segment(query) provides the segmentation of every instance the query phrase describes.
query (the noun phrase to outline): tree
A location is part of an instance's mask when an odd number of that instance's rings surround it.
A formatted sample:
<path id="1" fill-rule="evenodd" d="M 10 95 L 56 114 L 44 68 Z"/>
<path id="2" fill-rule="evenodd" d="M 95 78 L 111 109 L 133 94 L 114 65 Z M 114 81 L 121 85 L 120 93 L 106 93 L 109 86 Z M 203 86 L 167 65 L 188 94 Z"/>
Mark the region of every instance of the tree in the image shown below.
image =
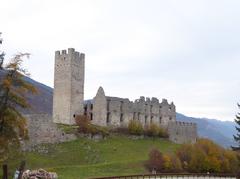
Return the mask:
<path id="1" fill-rule="evenodd" d="M 238 146 L 232 146 L 232 149 L 235 150 L 239 151 L 240 149 L 240 114 L 239 112 L 236 116 L 235 120 L 236 126 L 235 127 L 237 131 L 237 134 L 232 136 L 234 137 L 234 139 L 238 144 Z M 238 104 L 239 109 L 240 107 L 240 105 Z"/>
<path id="2" fill-rule="evenodd" d="M 27 132 L 26 119 L 19 111 L 20 108 L 26 108 L 30 107 L 26 99 L 26 94 L 30 92 L 35 94 L 37 91 L 35 87 L 24 79 L 24 76 L 29 76 L 29 73 L 27 73 L 27 70 L 22 67 L 23 57 L 29 57 L 29 53 L 18 53 L 14 58 L 10 60 L 10 62 L 3 67 L 3 71 L 4 75 L 0 82 L 0 161 L 6 161 L 9 155 L 9 149 L 14 146 L 15 149 L 20 149 L 20 141 L 27 138 Z"/>
<path id="3" fill-rule="evenodd" d="M 5 53 L 1 51 L 0 52 L 0 69 L 2 69 L 4 59 Z M 0 44 L 2 44 L 2 39 L 0 38 Z M 1 37 L 1 31 L 0 33 L 0 37 Z"/>
<path id="4" fill-rule="evenodd" d="M 149 159 L 146 163 L 145 166 L 149 171 L 153 171 L 154 170 L 158 172 L 162 172 L 163 171 L 165 166 L 163 165 L 166 165 L 164 161 L 164 159 L 165 159 L 163 155 L 159 150 L 154 148 L 155 149 L 152 149 L 149 153 Z"/>

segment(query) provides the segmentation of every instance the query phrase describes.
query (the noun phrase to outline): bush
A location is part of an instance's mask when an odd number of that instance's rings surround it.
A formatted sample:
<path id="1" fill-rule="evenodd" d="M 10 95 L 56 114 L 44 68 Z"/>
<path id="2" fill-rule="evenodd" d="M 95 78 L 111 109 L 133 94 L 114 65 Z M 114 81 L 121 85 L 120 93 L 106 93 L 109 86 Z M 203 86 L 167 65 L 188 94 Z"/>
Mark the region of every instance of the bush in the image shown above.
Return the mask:
<path id="1" fill-rule="evenodd" d="M 166 172 L 174 172 L 175 173 L 184 171 L 183 170 L 182 165 L 180 159 L 179 160 L 178 156 L 174 155 L 171 155 L 170 158 L 171 162 L 171 166 L 169 171 Z"/>
<path id="2" fill-rule="evenodd" d="M 180 162 L 179 158 L 175 155 L 162 154 L 159 150 L 155 149 L 152 149 L 149 153 L 149 160 L 146 162 L 145 167 L 151 172 L 152 170 L 156 170 L 158 172 L 181 172 L 182 170 L 181 162 Z"/>
<path id="3" fill-rule="evenodd" d="M 144 132 L 142 125 L 139 121 L 133 120 L 131 120 L 128 125 L 128 130 L 130 134 L 135 135 L 142 135 Z"/>
<path id="4" fill-rule="evenodd" d="M 238 155 L 237 153 L 233 151 L 227 150 L 219 146 L 210 140 L 206 139 L 199 139 L 194 145 L 186 144 L 182 145 L 176 152 L 177 156 L 178 156 L 185 171 L 198 173 L 202 172 L 221 173 L 236 173 L 239 169 L 239 162 Z"/>
<path id="5" fill-rule="evenodd" d="M 84 115 L 77 115 L 75 118 L 76 123 L 78 126 L 78 132 L 80 133 L 87 134 L 92 132 L 91 125 L 90 121 L 88 117 Z"/>
<path id="6" fill-rule="evenodd" d="M 94 125 L 90 123 L 90 121 L 87 116 L 83 115 L 80 115 L 75 117 L 76 123 L 78 126 L 78 132 L 84 134 L 88 134 L 95 135 L 99 134 L 103 136 L 104 137 L 108 136 L 109 134 L 109 132 L 107 128 L 105 127 Z"/>
<path id="7" fill-rule="evenodd" d="M 145 133 L 146 136 L 153 137 L 157 137 L 168 138 L 168 135 L 167 130 L 161 127 L 160 127 L 154 123 L 150 123 L 152 124 L 146 126 L 145 129 L 144 133 Z"/>
<path id="8" fill-rule="evenodd" d="M 150 137 L 155 137 L 159 136 L 159 131 L 160 131 L 158 126 L 154 123 L 150 123 L 152 124 L 146 126 L 145 129 L 145 135 L 146 135 Z"/>
<path id="9" fill-rule="evenodd" d="M 161 127 L 159 127 L 159 131 L 158 136 L 164 138 L 168 138 L 169 136 L 169 135 L 166 129 Z"/>
<path id="10" fill-rule="evenodd" d="M 146 162 L 145 167 L 151 172 L 152 170 L 156 170 L 158 172 L 162 172 L 164 169 L 164 157 L 162 153 L 158 150 L 156 149 L 152 149 L 149 153 L 149 160 Z"/>

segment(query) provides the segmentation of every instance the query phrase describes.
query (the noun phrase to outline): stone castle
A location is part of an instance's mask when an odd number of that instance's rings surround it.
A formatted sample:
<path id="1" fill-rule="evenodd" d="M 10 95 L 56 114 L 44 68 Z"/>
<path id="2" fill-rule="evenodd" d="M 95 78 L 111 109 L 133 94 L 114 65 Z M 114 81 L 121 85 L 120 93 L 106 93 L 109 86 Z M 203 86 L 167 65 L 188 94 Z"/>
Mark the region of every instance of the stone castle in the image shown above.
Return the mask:
<path id="1" fill-rule="evenodd" d="M 95 97 L 91 100 L 84 101 L 84 91 L 85 59 L 85 55 L 76 51 L 72 48 L 69 48 L 68 51 L 64 50 L 55 52 L 54 88 L 53 105 L 53 123 L 69 124 L 70 125 L 75 123 L 75 115 L 87 115 L 93 124 L 101 126 L 120 127 L 127 127 L 130 120 L 138 120 L 143 126 L 154 123 L 167 129 L 169 134 L 169 139 L 174 142 L 178 143 L 195 142 L 197 138 L 197 131 L 196 124 L 176 121 L 176 108 L 173 102 L 169 103 L 165 98 L 161 102 L 156 98 L 149 98 L 141 97 L 133 102 L 126 98 L 122 98 L 106 96 L 102 87 L 99 88 Z"/>

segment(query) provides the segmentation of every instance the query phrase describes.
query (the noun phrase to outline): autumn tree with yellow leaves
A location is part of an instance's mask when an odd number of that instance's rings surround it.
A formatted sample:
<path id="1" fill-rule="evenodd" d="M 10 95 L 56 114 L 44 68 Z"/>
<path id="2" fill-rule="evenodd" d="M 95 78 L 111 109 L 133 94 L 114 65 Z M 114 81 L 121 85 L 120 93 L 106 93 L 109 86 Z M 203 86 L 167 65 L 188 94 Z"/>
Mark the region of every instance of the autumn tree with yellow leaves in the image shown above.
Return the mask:
<path id="1" fill-rule="evenodd" d="M 35 87 L 30 83 L 23 79 L 25 76 L 29 76 L 27 70 L 22 67 L 23 58 L 29 57 L 29 53 L 19 53 L 12 58 L 8 64 L 2 66 L 1 73 L 3 74 L 0 80 L 0 162 L 3 162 L 7 160 L 9 156 L 9 150 L 12 146 L 16 149 L 20 149 L 20 142 L 28 137 L 27 132 L 26 119 L 19 111 L 20 108 L 28 108 L 30 107 L 25 97 L 30 93 L 36 93 L 37 91 Z"/>

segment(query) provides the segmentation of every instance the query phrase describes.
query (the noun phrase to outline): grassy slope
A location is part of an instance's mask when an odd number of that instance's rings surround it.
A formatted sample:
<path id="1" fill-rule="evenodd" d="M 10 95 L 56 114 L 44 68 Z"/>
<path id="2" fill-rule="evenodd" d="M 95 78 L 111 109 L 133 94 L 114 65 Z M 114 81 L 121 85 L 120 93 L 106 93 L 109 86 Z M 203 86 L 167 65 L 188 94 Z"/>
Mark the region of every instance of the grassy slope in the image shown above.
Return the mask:
<path id="1" fill-rule="evenodd" d="M 155 147 L 159 149 L 163 152 L 173 152 L 179 145 L 170 142 L 166 140 L 160 139 L 141 139 L 135 140 L 122 136 L 112 136 L 105 140 L 95 141 L 83 138 L 73 141 L 59 144 L 54 146 L 50 146 L 49 153 L 47 154 L 41 154 L 32 152 L 26 154 L 26 157 L 28 168 L 34 169 L 35 168 L 43 168 L 52 171 L 56 171 L 58 174 L 60 179 L 62 178 L 67 179 L 79 179 L 91 177 L 96 176 L 111 176 L 116 175 L 137 174 L 146 172 L 143 166 L 144 161 L 148 158 L 148 153 L 151 148 Z"/>

